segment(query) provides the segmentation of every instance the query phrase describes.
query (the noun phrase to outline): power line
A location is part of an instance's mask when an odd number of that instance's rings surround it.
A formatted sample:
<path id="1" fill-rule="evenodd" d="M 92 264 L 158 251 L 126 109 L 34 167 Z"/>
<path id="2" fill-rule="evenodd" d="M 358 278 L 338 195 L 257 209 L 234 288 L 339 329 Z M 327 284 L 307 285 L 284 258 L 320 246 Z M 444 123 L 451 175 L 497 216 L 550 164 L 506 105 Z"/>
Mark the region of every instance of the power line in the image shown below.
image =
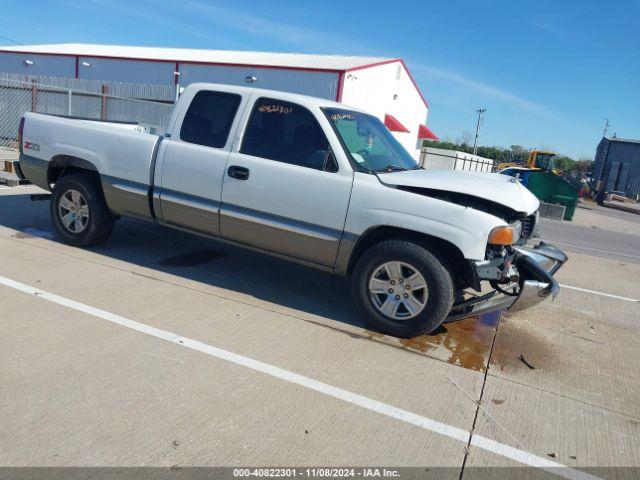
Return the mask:
<path id="1" fill-rule="evenodd" d="M 1 35 L 0 34 L 0 38 L 8 41 L 13 43 L 17 45 L 24 45 L 23 43 L 16 41 L 8 37 Z"/>

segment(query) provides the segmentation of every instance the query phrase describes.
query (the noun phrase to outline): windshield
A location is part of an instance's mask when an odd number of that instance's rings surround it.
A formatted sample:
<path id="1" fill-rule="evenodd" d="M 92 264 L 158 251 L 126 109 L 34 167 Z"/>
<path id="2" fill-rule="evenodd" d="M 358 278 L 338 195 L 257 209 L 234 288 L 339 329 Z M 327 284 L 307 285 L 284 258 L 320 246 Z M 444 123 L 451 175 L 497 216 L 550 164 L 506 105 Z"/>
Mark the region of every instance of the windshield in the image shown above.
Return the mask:
<path id="1" fill-rule="evenodd" d="M 342 141 L 348 153 L 356 164 L 368 171 L 375 172 L 386 172 L 415 169 L 419 168 L 415 160 L 394 137 L 379 119 L 371 115 L 344 109 L 332 108 L 323 108 L 324 112 Z"/>

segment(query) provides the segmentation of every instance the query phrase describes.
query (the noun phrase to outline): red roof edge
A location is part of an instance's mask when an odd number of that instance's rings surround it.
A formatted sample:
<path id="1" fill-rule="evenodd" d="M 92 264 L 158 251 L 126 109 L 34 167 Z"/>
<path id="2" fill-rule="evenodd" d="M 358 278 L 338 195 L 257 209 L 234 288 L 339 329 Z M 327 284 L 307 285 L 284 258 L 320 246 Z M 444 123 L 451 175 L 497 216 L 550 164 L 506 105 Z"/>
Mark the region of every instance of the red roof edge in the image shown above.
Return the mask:
<path id="1" fill-rule="evenodd" d="M 414 85 L 422 100 L 427 108 L 429 108 L 429 105 L 425 97 L 424 97 L 411 73 L 403 60 L 400 60 L 400 61 L 405 69 L 410 79 Z"/>
<path id="2" fill-rule="evenodd" d="M 390 131 L 395 132 L 401 132 L 408 133 L 409 131 L 400 121 L 393 116 L 389 114 L 385 114 L 384 124 Z"/>
<path id="3" fill-rule="evenodd" d="M 432 132 L 426 125 L 422 124 L 420 124 L 418 132 L 418 138 L 421 139 L 427 139 L 439 141 L 439 137 Z"/>

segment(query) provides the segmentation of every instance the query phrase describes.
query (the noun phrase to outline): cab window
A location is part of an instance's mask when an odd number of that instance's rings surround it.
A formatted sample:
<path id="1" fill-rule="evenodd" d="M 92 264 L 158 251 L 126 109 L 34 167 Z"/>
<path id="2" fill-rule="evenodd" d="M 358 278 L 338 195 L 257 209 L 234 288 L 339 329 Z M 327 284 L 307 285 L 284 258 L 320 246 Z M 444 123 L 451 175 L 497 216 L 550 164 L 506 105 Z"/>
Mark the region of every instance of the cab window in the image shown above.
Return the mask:
<path id="1" fill-rule="evenodd" d="M 241 100 L 240 95 L 231 93 L 210 91 L 200 91 L 194 97 L 184 118 L 180 132 L 180 139 L 185 142 L 197 144 L 210 147 L 221 148 L 226 145 L 230 130 Z"/>
<path id="2" fill-rule="evenodd" d="M 268 98 L 260 98 L 255 102 L 245 133 L 240 152 L 249 155 L 314 169 L 335 171 L 335 165 L 330 152 L 329 143 L 324 133 L 312 113 L 304 107 L 294 103 Z"/>

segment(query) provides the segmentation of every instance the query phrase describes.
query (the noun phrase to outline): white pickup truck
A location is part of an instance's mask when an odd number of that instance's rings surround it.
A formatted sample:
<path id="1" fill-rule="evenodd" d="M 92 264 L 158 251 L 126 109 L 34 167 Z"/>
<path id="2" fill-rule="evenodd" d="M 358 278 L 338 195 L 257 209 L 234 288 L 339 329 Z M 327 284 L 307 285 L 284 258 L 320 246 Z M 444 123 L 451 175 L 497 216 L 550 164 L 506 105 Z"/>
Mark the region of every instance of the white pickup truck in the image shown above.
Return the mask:
<path id="1" fill-rule="evenodd" d="M 443 323 L 500 308 L 525 308 L 557 294 L 558 285 L 551 275 L 568 259 L 560 250 L 542 243 L 534 247 L 525 247 L 537 227 L 539 201 L 514 178 L 498 174 L 422 170 L 376 117 L 338 103 L 288 93 L 212 84 L 192 84 L 184 91 L 165 130 L 31 113 L 21 119 L 18 173 L 40 187 L 51 191 L 51 218 L 61 238 L 72 245 L 86 246 L 106 240 L 120 215 L 135 217 L 213 237 L 352 278 L 353 298 L 370 325 L 403 338 L 432 331 Z"/>

